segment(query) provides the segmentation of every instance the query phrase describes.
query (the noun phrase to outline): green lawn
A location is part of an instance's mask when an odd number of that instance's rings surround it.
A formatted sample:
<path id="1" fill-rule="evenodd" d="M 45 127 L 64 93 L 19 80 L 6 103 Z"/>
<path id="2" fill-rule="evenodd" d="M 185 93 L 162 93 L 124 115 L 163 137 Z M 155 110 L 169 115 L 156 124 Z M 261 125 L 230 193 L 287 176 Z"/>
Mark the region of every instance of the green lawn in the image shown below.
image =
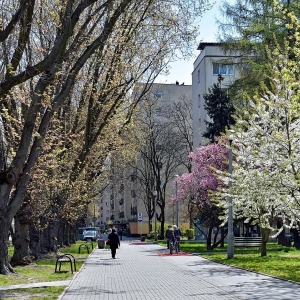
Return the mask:
<path id="1" fill-rule="evenodd" d="M 17 274 L 8 276 L 0 275 L 0 286 L 12 285 L 26 283 L 31 283 L 53 281 L 58 281 L 70 279 L 74 276 L 70 271 L 70 266 L 67 262 L 62 264 L 60 273 L 54 273 L 57 256 L 66 253 L 72 254 L 75 258 L 77 271 L 80 269 L 85 260 L 88 256 L 87 249 L 81 249 L 80 254 L 78 254 L 79 246 L 85 242 L 79 241 L 74 245 L 59 249 L 59 253 L 46 255 L 44 259 L 35 261 L 30 265 L 26 266 L 19 266 L 14 268 Z M 17 300 L 21 299 L 40 300 L 56 300 L 65 288 L 65 286 L 60 287 L 35 288 L 27 289 L 23 289 L 4 291 L 0 292 L 0 299 Z M 9 257 L 12 257 L 13 253 L 13 247 L 9 247 Z M 97 243 L 93 242 L 93 247 L 96 247 Z M 92 250 L 91 244 L 89 245 L 90 253 Z"/>
<path id="2" fill-rule="evenodd" d="M 8 276 L 4 275 L 0 275 L 0 286 L 10 285 L 15 284 L 30 283 L 63 280 L 69 279 L 73 277 L 70 271 L 70 265 L 64 262 L 61 267 L 61 273 L 55 273 L 55 268 L 56 260 L 57 256 L 66 253 L 70 253 L 75 257 L 76 263 L 76 268 L 78 272 L 85 260 L 88 256 L 87 249 L 81 249 L 81 254 L 78 254 L 79 246 L 85 242 L 79 241 L 74 245 L 67 247 L 59 249 L 59 253 L 57 255 L 53 254 L 45 256 L 44 259 L 35 261 L 31 265 L 25 266 L 18 266 L 14 268 L 16 275 L 12 275 Z M 9 257 L 12 257 L 13 253 L 13 247 L 9 247 Z M 92 246 L 96 247 L 96 242 L 94 242 Z M 91 253 L 92 252 L 91 244 L 89 247 Z"/>
<path id="3" fill-rule="evenodd" d="M 206 244 L 202 242 L 195 242 L 183 241 L 181 244 L 181 250 L 187 252 L 198 253 L 205 257 L 214 261 L 247 269 L 258 272 L 282 278 L 298 282 L 300 282 L 300 251 L 293 247 L 287 247 L 278 245 L 277 242 L 269 242 L 267 245 L 267 257 L 260 257 L 260 250 L 258 247 L 246 248 L 240 247 L 234 249 L 235 254 L 233 259 L 227 259 L 227 245 L 223 248 L 219 247 L 211 251 L 206 251 Z M 159 243 L 162 245 L 166 245 L 165 241 Z"/>

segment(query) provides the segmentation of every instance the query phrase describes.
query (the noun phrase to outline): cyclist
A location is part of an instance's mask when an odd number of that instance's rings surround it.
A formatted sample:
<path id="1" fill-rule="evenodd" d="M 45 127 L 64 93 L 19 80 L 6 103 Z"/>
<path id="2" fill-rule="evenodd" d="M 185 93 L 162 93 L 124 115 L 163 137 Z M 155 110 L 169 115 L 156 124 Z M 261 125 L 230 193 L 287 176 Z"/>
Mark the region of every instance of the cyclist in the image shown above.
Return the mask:
<path id="1" fill-rule="evenodd" d="M 174 227 L 173 229 L 172 225 L 169 225 L 165 235 L 167 239 L 167 246 L 169 250 L 169 246 L 170 240 L 174 245 L 175 240 L 175 236 Z"/>
<path id="2" fill-rule="evenodd" d="M 179 228 L 175 225 L 173 225 L 174 233 L 176 239 L 178 243 L 178 250 L 180 253 L 180 242 L 181 232 Z"/>

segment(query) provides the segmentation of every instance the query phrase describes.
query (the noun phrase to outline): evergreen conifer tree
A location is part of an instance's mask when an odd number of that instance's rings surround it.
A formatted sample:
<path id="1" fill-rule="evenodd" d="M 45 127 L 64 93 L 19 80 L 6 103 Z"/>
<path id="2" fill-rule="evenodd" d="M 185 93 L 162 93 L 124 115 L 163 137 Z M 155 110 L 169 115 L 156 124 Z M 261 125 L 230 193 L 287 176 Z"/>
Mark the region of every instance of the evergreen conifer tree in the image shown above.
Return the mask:
<path id="1" fill-rule="evenodd" d="M 202 136 L 209 139 L 213 142 L 215 141 L 215 138 L 220 136 L 222 132 L 224 132 L 226 127 L 233 125 L 235 121 L 232 116 L 234 112 L 234 108 L 230 100 L 227 90 L 222 89 L 221 85 L 223 78 L 219 73 L 218 78 L 218 83 L 213 85 L 212 87 L 208 89 L 208 93 L 204 95 L 205 102 L 204 107 L 211 121 L 205 121 L 207 127 L 207 131 Z"/>

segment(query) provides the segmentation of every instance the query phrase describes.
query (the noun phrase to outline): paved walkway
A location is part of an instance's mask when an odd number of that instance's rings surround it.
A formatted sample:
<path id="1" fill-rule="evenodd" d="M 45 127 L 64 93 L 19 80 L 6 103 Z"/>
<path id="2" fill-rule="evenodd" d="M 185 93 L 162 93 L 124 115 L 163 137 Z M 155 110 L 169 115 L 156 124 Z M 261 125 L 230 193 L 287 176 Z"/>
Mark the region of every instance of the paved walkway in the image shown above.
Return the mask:
<path id="1" fill-rule="evenodd" d="M 117 250 L 116 259 L 112 259 L 109 250 L 101 249 L 95 249 L 86 262 L 59 298 L 61 300 L 94 300 L 98 299 L 105 300 L 111 299 L 116 300 L 130 300 L 134 299 L 157 300 L 185 299 L 214 300 L 234 299 L 261 300 L 293 300 L 300 297 L 300 285 L 274 278 L 215 263 L 196 255 L 169 255 L 166 248 L 155 244 L 122 242 L 121 248 Z"/>

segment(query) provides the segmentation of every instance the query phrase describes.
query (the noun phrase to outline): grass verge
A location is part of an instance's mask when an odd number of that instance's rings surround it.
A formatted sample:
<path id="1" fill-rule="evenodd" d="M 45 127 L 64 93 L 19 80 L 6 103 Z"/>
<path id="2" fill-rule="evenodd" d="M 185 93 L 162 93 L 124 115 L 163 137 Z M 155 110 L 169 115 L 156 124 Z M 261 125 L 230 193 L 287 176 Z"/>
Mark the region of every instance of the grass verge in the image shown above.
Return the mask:
<path id="1" fill-rule="evenodd" d="M 240 247 L 234 249 L 235 253 L 233 259 L 227 259 L 227 244 L 224 248 L 219 247 L 211 251 L 207 251 L 205 242 L 195 242 L 183 241 L 181 244 L 181 250 L 185 252 L 198 253 L 204 257 L 220 263 L 222 263 L 238 267 L 265 274 L 278 277 L 284 279 L 295 281 L 300 283 L 300 250 L 298 250 L 294 247 L 287 247 L 279 245 L 275 242 L 269 242 L 267 245 L 267 256 L 263 257 L 260 256 L 260 249 L 257 247 L 246 248 Z M 166 242 L 160 242 L 161 245 L 166 245 Z"/>
<path id="2" fill-rule="evenodd" d="M 70 273 L 70 267 L 69 263 L 63 263 L 61 266 L 61 272 L 55 274 L 55 266 L 57 257 L 65 253 L 71 253 L 75 258 L 77 271 L 80 269 L 85 260 L 89 255 L 86 249 L 81 249 L 79 255 L 79 246 L 85 242 L 79 241 L 77 243 L 69 247 L 61 248 L 57 254 L 51 254 L 45 255 L 42 259 L 35 261 L 31 264 L 26 266 L 18 266 L 14 268 L 17 274 L 9 275 L 0 275 L 0 286 L 4 286 L 20 284 L 44 282 L 59 281 L 70 279 L 75 275 Z M 66 287 L 61 287 L 36 288 L 30 289 L 23 289 L 3 291 L 0 294 L 0 299 L 37 299 L 41 300 L 42 299 L 46 300 L 57 299 L 64 289 Z M 9 257 L 13 256 L 13 248 L 9 247 Z M 95 241 L 92 247 L 96 247 L 97 243 Z M 91 245 L 89 245 L 90 253 L 92 250 Z"/>

